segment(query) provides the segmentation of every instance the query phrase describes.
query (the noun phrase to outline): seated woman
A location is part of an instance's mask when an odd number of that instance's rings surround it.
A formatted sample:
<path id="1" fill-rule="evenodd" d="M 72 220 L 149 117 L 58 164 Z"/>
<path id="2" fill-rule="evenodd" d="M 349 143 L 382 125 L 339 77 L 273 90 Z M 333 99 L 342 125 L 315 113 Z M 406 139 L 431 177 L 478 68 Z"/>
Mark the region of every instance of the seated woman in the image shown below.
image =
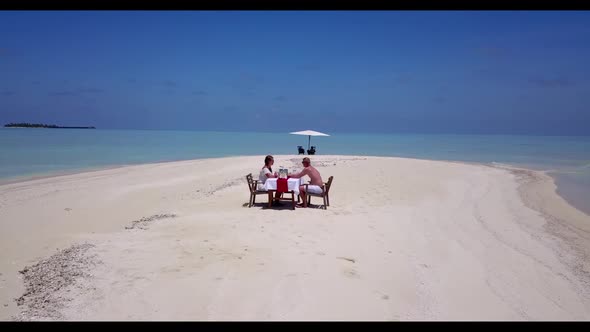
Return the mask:
<path id="1" fill-rule="evenodd" d="M 261 170 L 259 174 L 259 190 L 262 190 L 264 184 L 268 178 L 278 178 L 278 173 L 276 172 L 272 173 L 272 165 L 274 164 L 274 160 L 273 156 L 269 155 L 268 154 L 265 158 L 264 163 L 265 163 Z M 275 195 L 275 201 L 277 201 L 280 197 L 280 193 L 276 192 Z"/>

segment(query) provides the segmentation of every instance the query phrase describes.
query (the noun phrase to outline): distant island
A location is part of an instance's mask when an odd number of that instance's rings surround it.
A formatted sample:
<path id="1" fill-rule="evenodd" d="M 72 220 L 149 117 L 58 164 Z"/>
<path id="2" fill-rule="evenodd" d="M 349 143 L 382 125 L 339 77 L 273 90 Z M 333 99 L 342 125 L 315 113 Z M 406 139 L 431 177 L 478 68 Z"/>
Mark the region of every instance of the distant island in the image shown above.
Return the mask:
<path id="1" fill-rule="evenodd" d="M 20 123 L 8 123 L 10 124 L 5 124 L 4 127 L 13 128 L 48 128 L 69 129 L 97 129 L 93 126 L 89 126 L 87 127 L 81 126 L 77 127 L 77 126 L 72 127 L 42 124 Z"/>

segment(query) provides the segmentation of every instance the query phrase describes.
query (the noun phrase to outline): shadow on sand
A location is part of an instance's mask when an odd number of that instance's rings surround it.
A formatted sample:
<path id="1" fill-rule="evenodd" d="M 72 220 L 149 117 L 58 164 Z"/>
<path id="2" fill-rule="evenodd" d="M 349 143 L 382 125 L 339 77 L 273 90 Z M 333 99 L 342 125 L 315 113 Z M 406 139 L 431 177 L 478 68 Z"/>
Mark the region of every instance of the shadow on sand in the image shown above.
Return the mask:
<path id="1" fill-rule="evenodd" d="M 260 203 L 258 202 L 253 204 L 251 208 L 256 208 L 254 207 L 264 210 L 289 210 L 293 211 L 292 206 L 290 202 L 282 202 L 278 205 L 273 205 L 269 209 L 268 204 L 268 202 L 262 202 Z M 307 208 L 312 209 L 322 209 L 324 205 L 313 204 L 309 204 Z M 247 202 L 242 204 L 242 207 L 248 208 L 249 203 Z M 300 208 L 295 208 L 295 210 L 298 210 L 302 208 Z"/>

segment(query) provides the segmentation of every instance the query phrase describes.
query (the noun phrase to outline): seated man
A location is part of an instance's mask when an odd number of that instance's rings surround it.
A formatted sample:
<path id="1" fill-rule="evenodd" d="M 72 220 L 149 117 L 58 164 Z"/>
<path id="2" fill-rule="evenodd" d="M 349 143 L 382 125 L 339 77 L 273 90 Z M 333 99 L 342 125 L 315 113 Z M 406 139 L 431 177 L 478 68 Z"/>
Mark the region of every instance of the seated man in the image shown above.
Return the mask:
<path id="1" fill-rule="evenodd" d="M 321 194 L 323 191 L 321 187 L 323 184 L 323 182 L 319 171 L 310 165 L 310 160 L 308 157 L 304 157 L 302 163 L 304 168 L 301 172 L 288 175 L 292 178 L 300 178 L 306 175 L 310 176 L 310 183 L 307 187 L 308 191 L 315 194 Z M 303 201 L 302 205 L 299 204 L 296 206 L 306 208 L 307 206 L 307 197 L 304 185 L 300 185 L 300 194 Z"/>
<path id="2" fill-rule="evenodd" d="M 310 155 L 315 155 L 316 150 L 315 146 L 312 146 L 311 149 L 307 150 L 309 156 Z"/>

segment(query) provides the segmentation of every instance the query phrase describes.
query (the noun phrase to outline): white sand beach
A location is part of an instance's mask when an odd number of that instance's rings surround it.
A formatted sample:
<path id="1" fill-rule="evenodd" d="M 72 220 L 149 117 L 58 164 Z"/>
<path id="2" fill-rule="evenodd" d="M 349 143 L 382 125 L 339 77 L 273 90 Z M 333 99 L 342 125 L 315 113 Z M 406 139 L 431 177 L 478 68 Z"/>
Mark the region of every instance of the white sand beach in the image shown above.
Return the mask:
<path id="1" fill-rule="evenodd" d="M 245 175 L 251 172 L 256 179 L 265 156 L 209 159 L 131 166 L 0 185 L 0 320 L 589 320 L 590 312 L 590 217 L 567 204 L 555 191 L 554 181 L 544 173 L 474 164 L 384 157 L 340 156 L 311 156 L 325 181 L 334 175 L 328 210 L 317 208 L 321 200 L 314 197 L 311 208 L 291 210 L 289 206 L 266 208 L 267 197 L 258 195 L 255 207 L 247 208 L 249 195 Z M 275 167 L 300 168 L 301 155 L 275 155 Z"/>

